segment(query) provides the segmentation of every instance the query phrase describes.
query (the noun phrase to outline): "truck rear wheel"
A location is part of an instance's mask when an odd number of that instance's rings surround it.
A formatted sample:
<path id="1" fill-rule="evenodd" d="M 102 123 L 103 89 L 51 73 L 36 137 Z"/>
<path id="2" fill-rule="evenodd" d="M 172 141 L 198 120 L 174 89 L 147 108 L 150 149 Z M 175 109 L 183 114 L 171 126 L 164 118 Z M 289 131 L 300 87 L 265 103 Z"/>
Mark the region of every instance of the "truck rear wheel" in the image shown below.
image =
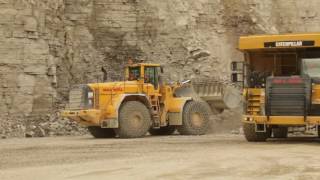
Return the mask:
<path id="1" fill-rule="evenodd" d="M 116 136 L 116 134 L 113 129 L 103 128 L 96 126 L 91 126 L 89 127 L 88 128 L 88 129 L 91 135 L 96 138 L 112 138 Z"/>
<path id="2" fill-rule="evenodd" d="M 120 109 L 119 118 L 119 128 L 116 129 L 116 133 L 118 134 L 120 138 L 136 138 L 144 136 L 147 133 L 151 126 L 151 117 L 150 112 L 146 106 L 140 102 L 136 101 L 128 101 L 123 104 Z"/>
<path id="3" fill-rule="evenodd" d="M 270 137 L 270 130 L 271 129 L 267 128 L 267 132 L 256 132 L 255 129 L 255 124 L 243 123 L 243 129 L 246 140 L 250 142 L 261 142 L 266 141 L 267 138 Z"/>
<path id="4" fill-rule="evenodd" d="M 185 104 L 185 105 L 183 109 L 182 120 L 182 125 L 177 127 L 178 132 L 183 135 L 201 135 L 206 134 L 210 124 L 210 120 L 209 111 L 206 106 L 202 102 L 196 101 L 190 101 Z"/>
<path id="5" fill-rule="evenodd" d="M 176 127 L 174 126 L 165 126 L 167 127 L 162 127 L 159 129 L 155 129 L 151 128 L 149 131 L 150 134 L 153 135 L 159 135 L 157 136 L 166 135 L 170 135 L 174 133 L 176 129 Z"/>
<path id="6" fill-rule="evenodd" d="M 272 128 L 273 136 L 275 138 L 287 138 L 288 131 L 288 127 L 275 127 L 277 128 Z"/>

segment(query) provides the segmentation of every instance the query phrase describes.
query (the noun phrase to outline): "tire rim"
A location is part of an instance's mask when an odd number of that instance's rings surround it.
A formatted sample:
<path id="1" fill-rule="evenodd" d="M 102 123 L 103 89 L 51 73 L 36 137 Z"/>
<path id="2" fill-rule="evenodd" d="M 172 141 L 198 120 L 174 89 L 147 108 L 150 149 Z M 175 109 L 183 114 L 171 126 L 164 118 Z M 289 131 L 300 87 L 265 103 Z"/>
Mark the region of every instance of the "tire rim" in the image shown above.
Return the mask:
<path id="1" fill-rule="evenodd" d="M 196 112 L 195 112 L 191 114 L 191 121 L 193 126 L 197 127 L 201 127 L 203 123 L 204 120 L 202 115 L 200 113 Z"/>
<path id="2" fill-rule="evenodd" d="M 130 119 L 131 119 L 132 126 L 136 128 L 140 127 L 141 123 L 143 119 L 142 115 L 140 115 L 142 114 L 138 112 L 134 112 L 131 117 Z"/>

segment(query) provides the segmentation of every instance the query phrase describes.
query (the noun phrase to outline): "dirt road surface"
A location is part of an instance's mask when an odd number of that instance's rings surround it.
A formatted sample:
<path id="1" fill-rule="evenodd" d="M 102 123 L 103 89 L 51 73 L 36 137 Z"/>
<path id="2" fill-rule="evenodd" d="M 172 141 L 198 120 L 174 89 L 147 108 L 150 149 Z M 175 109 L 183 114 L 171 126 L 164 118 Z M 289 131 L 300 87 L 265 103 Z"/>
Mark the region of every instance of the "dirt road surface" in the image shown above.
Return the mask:
<path id="1" fill-rule="evenodd" d="M 0 180 L 55 180 L 64 179 L 68 180 L 134 179 L 172 179 L 176 180 L 195 179 L 293 179 L 301 180 L 320 179 L 320 140 L 315 138 L 290 138 L 286 140 L 272 140 L 265 143 L 247 143 L 241 135 L 208 135 L 204 136 L 183 136 L 149 137 L 138 139 L 94 139 L 88 136 L 80 137 L 41 138 L 27 139 L 8 139 L 0 140 Z"/>

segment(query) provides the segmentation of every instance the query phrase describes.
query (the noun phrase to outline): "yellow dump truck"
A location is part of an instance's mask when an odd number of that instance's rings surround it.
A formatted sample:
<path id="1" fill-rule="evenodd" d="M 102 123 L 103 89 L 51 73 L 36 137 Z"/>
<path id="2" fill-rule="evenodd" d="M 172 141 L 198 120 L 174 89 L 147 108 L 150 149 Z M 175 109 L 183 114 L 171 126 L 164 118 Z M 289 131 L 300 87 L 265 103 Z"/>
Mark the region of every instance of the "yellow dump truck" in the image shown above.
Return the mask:
<path id="1" fill-rule="evenodd" d="M 117 82 L 96 83 L 77 86 L 70 91 L 69 104 L 67 108 L 62 112 L 62 116 L 68 118 L 88 127 L 91 134 L 97 138 L 105 138 L 118 136 L 124 138 L 134 138 L 143 136 L 148 132 L 153 135 L 167 135 L 171 134 L 177 129 L 180 134 L 187 135 L 201 135 L 206 133 L 209 127 L 210 121 L 209 117 L 210 111 L 210 107 L 218 112 L 228 107 L 233 107 L 238 103 L 237 98 L 236 91 L 230 90 L 221 84 L 214 81 L 194 81 L 192 84 L 190 81 L 169 83 L 164 83 L 161 75 L 164 69 L 158 64 L 153 64 L 139 63 L 137 64 L 129 64 L 125 69 L 125 80 Z"/>
<path id="2" fill-rule="evenodd" d="M 305 131 L 318 131 L 319 136 L 320 112 L 320 33 L 308 33 L 306 34 L 261 35 L 240 37 L 239 42 L 239 49 L 244 55 L 244 61 L 232 62 L 232 81 L 241 84 L 243 88 L 244 105 L 243 128 L 245 136 L 248 141 L 264 141 L 268 138 L 287 138 L 288 127 L 305 127 Z"/>

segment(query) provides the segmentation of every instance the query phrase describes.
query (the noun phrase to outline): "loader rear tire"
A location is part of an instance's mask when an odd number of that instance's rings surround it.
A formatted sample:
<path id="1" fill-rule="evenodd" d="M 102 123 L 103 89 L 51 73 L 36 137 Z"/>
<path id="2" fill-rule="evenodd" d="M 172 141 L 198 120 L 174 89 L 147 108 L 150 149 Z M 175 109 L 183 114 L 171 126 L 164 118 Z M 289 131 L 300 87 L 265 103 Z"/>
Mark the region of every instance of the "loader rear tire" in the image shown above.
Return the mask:
<path id="1" fill-rule="evenodd" d="M 116 134 L 113 129 L 103 128 L 102 128 L 98 126 L 90 126 L 92 127 L 88 127 L 88 129 L 91 135 L 96 138 L 113 138 L 117 135 Z"/>
<path id="2" fill-rule="evenodd" d="M 273 136 L 275 138 L 287 138 L 288 131 L 288 127 L 278 127 L 276 128 L 272 128 Z"/>
<path id="3" fill-rule="evenodd" d="M 175 126 L 165 126 L 167 127 L 162 127 L 159 129 L 155 129 L 151 128 L 149 131 L 149 132 L 151 135 L 160 136 L 167 135 L 171 135 L 175 132 L 176 128 Z"/>
<path id="4" fill-rule="evenodd" d="M 253 124 L 247 123 L 243 123 L 243 129 L 246 140 L 250 142 L 262 142 L 266 141 L 266 139 L 270 137 L 270 128 L 267 128 L 267 132 L 256 132 L 255 129 L 255 125 Z"/>
<path id="5" fill-rule="evenodd" d="M 183 109 L 182 120 L 182 125 L 177 128 L 178 132 L 182 135 L 205 135 L 210 125 L 210 112 L 207 107 L 207 106 L 202 103 L 204 102 L 194 101 L 190 101 L 185 104 L 185 105 Z"/>
<path id="6" fill-rule="evenodd" d="M 151 115 L 149 110 L 143 103 L 136 101 L 128 101 L 123 104 L 120 109 L 119 118 L 119 128 L 115 129 L 116 133 L 118 134 L 120 138 L 136 138 L 144 136 L 148 131 L 150 128 L 152 123 L 151 119 Z"/>

